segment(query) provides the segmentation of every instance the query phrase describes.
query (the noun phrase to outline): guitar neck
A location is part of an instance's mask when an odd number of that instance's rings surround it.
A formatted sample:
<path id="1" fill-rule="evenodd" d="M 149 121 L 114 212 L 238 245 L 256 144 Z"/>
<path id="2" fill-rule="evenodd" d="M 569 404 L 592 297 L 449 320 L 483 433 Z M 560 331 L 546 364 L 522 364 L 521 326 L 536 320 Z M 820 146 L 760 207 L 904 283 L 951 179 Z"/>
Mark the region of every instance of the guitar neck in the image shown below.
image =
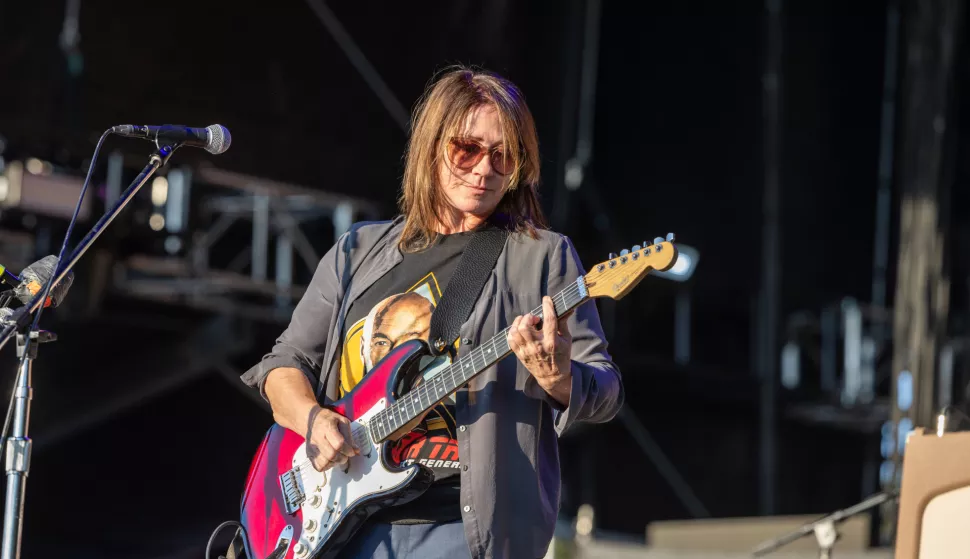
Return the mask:
<path id="1" fill-rule="evenodd" d="M 463 386 L 473 378 L 512 352 L 506 339 L 509 329 L 505 328 L 499 333 L 441 371 L 432 379 L 421 384 L 379 414 L 381 421 L 371 421 L 372 435 L 376 442 L 383 440 L 409 423 L 443 399 Z M 558 317 L 571 311 L 588 299 L 588 295 L 584 277 L 580 276 L 576 281 L 552 297 Z M 532 310 L 531 315 L 543 318 L 542 306 Z"/>

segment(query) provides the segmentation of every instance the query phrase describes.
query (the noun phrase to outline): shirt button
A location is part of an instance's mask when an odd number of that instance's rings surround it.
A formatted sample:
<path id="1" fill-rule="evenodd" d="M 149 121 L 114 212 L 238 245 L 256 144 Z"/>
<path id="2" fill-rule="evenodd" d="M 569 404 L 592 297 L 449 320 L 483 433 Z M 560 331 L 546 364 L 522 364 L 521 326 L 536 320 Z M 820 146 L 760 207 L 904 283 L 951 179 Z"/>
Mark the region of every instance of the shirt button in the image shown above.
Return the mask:
<path id="1" fill-rule="evenodd" d="M 460 427 L 459 425 L 459 431 L 463 432 L 466 431 L 466 427 L 465 425 L 461 425 Z"/>
<path id="2" fill-rule="evenodd" d="M 465 513 L 470 512 L 471 508 L 470 506 L 466 505 L 463 509 Z"/>

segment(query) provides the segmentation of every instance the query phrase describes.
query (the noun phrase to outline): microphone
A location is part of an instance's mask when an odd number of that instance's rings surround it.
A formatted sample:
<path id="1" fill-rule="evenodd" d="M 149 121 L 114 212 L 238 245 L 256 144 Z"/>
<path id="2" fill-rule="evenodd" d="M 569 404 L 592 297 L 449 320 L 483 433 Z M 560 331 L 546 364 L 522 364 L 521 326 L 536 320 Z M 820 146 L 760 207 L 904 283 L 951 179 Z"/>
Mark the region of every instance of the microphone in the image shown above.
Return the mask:
<path id="1" fill-rule="evenodd" d="M 15 297 L 24 304 L 28 304 L 33 298 L 44 289 L 46 284 L 53 276 L 57 262 L 57 256 L 49 255 L 29 265 L 22 272 L 20 278 L 0 265 L 0 282 L 12 286 Z M 52 288 L 44 304 L 45 308 L 58 306 L 64 298 L 74 279 L 73 271 L 67 274 L 62 281 Z M 0 322 L 4 317 L 0 316 Z"/>
<path id="2" fill-rule="evenodd" d="M 231 146 L 231 136 L 229 130 L 221 125 L 215 124 L 204 128 L 192 128 L 180 125 L 145 126 L 139 125 L 120 125 L 112 127 L 109 132 L 123 136 L 139 138 L 157 141 L 173 141 L 185 146 L 197 147 L 202 148 L 213 154 L 222 154 Z"/>

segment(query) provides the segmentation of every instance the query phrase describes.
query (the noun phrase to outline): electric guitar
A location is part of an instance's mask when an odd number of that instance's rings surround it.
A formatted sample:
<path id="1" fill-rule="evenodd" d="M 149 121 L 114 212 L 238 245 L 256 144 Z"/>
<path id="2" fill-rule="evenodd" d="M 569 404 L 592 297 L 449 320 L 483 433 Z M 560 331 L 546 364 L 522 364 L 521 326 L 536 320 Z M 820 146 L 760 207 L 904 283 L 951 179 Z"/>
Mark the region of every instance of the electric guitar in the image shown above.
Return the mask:
<path id="1" fill-rule="evenodd" d="M 325 559 L 335 557 L 369 516 L 382 508 L 407 502 L 422 494 L 433 481 L 432 471 L 421 463 L 402 467 L 390 458 L 391 442 L 404 435 L 417 418 L 483 371 L 511 353 L 504 330 L 440 372 L 434 378 L 403 394 L 397 391 L 402 382 L 420 371 L 419 362 L 431 353 L 424 340 L 410 340 L 391 350 L 350 392 L 329 407 L 351 420 L 352 439 L 362 453 L 344 464 L 319 473 L 307 457 L 304 437 L 277 424 L 270 427 L 251 464 L 241 503 L 241 522 L 248 554 L 251 559 Z M 558 317 L 565 315 L 588 299 L 600 297 L 621 298 L 634 288 L 651 270 L 664 271 L 672 267 L 678 257 L 671 233 L 664 239 L 657 237 L 651 245 L 637 245 L 605 260 L 552 297 Z M 541 306 L 531 313 L 542 318 Z"/>

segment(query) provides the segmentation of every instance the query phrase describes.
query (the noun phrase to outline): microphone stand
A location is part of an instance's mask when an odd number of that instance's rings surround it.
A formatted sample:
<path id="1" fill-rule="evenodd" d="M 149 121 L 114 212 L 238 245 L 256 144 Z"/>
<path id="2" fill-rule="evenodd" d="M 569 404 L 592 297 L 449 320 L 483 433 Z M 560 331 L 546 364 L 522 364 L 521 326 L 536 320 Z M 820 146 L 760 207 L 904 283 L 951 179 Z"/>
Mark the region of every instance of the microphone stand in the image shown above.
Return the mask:
<path id="1" fill-rule="evenodd" d="M 56 340 L 56 335 L 45 331 L 31 330 L 28 334 L 31 340 L 28 347 L 27 338 L 23 333 L 17 333 L 17 355 L 22 359 L 15 388 L 15 407 L 11 434 L 7 441 L 5 466 L 7 477 L 4 511 L 2 546 L 2 558 L 11 559 L 19 557 L 26 480 L 29 469 L 32 442 L 27 436 L 32 391 L 31 384 L 32 367 L 40 343 L 44 343 Z"/>
<path id="2" fill-rule="evenodd" d="M 31 454 L 31 441 L 27 435 L 32 394 L 31 381 L 32 366 L 37 354 L 39 344 L 56 340 L 56 336 L 50 332 L 31 330 L 31 315 L 40 308 L 48 289 L 42 289 L 31 299 L 30 303 L 14 312 L 0 334 L 0 349 L 16 334 L 18 355 L 22 359 L 14 389 L 15 406 L 11 434 L 6 443 L 6 472 L 7 478 L 0 559 L 16 559 L 20 558 L 26 480 L 29 470 Z M 115 205 L 105 213 L 82 240 L 64 264 L 60 262 L 50 282 L 55 286 L 69 273 L 94 242 L 132 199 L 139 190 L 158 169 L 165 165 L 181 143 L 160 140 L 148 163 L 125 191 Z"/>
<path id="3" fill-rule="evenodd" d="M 82 240 L 67 260 L 67 263 L 59 263 L 57 272 L 52 280 L 55 287 L 69 273 L 94 242 L 125 207 L 140 189 L 157 170 L 166 164 L 174 151 L 182 144 L 175 142 L 166 142 L 157 149 L 150 157 L 150 161 L 122 194 L 114 206 L 105 213 Z M 19 308 L 11 316 L 8 323 L 0 332 L 0 350 L 8 343 L 15 331 L 24 329 L 28 326 L 31 314 L 40 308 L 43 298 L 43 290 L 32 298 L 29 304 Z"/>
<path id="4" fill-rule="evenodd" d="M 761 544 L 752 552 L 753 557 L 760 557 L 809 534 L 814 533 L 819 547 L 819 559 L 831 559 L 833 546 L 839 537 L 836 525 L 848 518 L 892 500 L 898 498 L 898 491 L 880 492 L 857 504 L 845 509 L 837 511 L 814 522 L 809 523 L 788 534 Z"/>

